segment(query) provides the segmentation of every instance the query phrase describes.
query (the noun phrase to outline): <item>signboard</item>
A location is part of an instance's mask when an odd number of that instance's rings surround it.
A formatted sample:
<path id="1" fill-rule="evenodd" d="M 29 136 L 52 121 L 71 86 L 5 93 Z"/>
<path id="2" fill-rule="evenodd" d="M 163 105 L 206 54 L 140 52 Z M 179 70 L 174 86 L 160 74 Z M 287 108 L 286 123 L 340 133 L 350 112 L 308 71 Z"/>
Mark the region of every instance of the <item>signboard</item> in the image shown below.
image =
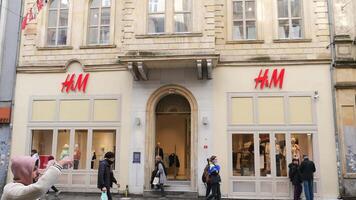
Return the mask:
<path id="1" fill-rule="evenodd" d="M 260 71 L 258 77 L 257 77 L 254 79 L 255 83 L 255 89 L 259 88 L 260 89 L 262 90 L 266 88 L 279 87 L 279 89 L 283 89 L 283 85 L 285 70 L 283 67 L 278 73 L 278 69 L 274 69 L 270 78 L 269 75 L 269 69 L 262 70 L 262 68 Z"/>
<path id="2" fill-rule="evenodd" d="M 63 82 L 62 83 L 62 87 L 61 92 L 64 92 L 69 93 L 70 91 L 77 92 L 81 92 L 85 93 L 86 91 L 87 83 L 89 78 L 89 74 L 79 74 L 78 78 L 77 76 L 76 78 L 76 74 L 68 74 L 65 81 Z"/>
<path id="3" fill-rule="evenodd" d="M 141 152 L 133 152 L 133 163 L 137 163 L 137 164 L 141 163 Z"/>

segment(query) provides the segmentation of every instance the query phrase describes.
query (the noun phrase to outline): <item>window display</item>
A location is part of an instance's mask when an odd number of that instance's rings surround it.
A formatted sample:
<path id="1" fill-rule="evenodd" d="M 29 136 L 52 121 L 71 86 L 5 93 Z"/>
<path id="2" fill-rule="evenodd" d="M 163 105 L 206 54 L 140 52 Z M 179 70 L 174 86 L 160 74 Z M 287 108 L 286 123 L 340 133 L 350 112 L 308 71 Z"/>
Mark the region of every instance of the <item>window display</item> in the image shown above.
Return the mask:
<path id="1" fill-rule="evenodd" d="M 104 157 L 105 153 L 110 151 L 115 153 L 116 147 L 116 131 L 114 130 L 93 130 L 92 147 L 93 152 L 96 152 L 95 153 L 95 158 L 97 159 L 92 159 L 92 161 L 94 161 L 93 165 L 93 169 L 98 169 L 99 161 L 104 159 Z M 115 163 L 113 166 L 114 170 L 115 168 Z M 93 154 L 92 158 L 93 156 L 94 158 L 94 153 Z"/>
<path id="2" fill-rule="evenodd" d="M 270 138 L 269 134 L 260 134 L 259 137 L 259 143 L 260 141 L 259 150 L 259 154 L 260 172 L 260 176 L 266 176 L 270 177 L 271 175 L 271 168 L 270 145 Z"/>
<path id="3" fill-rule="evenodd" d="M 286 152 L 286 147 L 285 134 L 281 133 L 277 133 L 279 134 L 275 134 L 275 152 L 276 176 L 278 177 L 283 176 L 287 176 L 287 171 Z"/>
<path id="4" fill-rule="evenodd" d="M 303 155 L 308 155 L 309 159 L 312 160 L 313 160 L 313 148 L 312 135 L 311 133 L 303 134 L 293 134 L 292 132 L 291 137 L 291 148 L 292 158 L 295 158 L 300 160 L 300 164 L 303 160 Z"/>
<path id="5" fill-rule="evenodd" d="M 60 130 L 58 131 L 57 146 L 57 150 L 56 159 L 59 160 L 63 159 L 63 158 L 71 156 L 70 155 L 69 151 L 70 137 L 70 130 Z M 64 166 L 64 169 L 68 169 L 68 166 Z"/>
<path id="6" fill-rule="evenodd" d="M 74 170 L 79 169 L 86 169 L 87 147 L 87 134 L 88 136 L 87 130 L 75 130 L 75 143 L 73 155 L 74 166 L 73 167 Z"/>
<path id="7" fill-rule="evenodd" d="M 254 135 L 252 134 L 233 134 L 232 137 L 232 149 L 233 155 L 232 153 L 233 167 L 233 176 L 254 176 L 255 174 L 254 150 Z"/>
<path id="8" fill-rule="evenodd" d="M 32 142 L 31 149 L 37 150 L 40 160 L 40 168 L 42 169 L 46 167 L 47 161 L 49 156 L 52 155 L 53 132 L 52 130 L 51 130 L 32 130 Z"/>

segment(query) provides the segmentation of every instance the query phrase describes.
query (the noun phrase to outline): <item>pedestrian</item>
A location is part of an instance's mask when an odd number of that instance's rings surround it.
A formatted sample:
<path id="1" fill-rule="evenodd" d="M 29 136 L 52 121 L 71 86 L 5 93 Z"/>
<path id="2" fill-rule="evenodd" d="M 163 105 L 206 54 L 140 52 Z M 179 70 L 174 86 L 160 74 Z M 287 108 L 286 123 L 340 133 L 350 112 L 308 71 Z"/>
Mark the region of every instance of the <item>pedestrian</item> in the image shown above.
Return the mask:
<path id="1" fill-rule="evenodd" d="M 165 195 L 164 189 L 164 185 L 166 182 L 166 176 L 167 176 L 164 164 L 163 165 L 162 158 L 160 156 L 156 156 L 156 162 L 155 166 L 156 176 L 154 177 L 159 177 L 159 182 L 158 187 L 161 191 L 161 196 L 164 197 Z"/>
<path id="2" fill-rule="evenodd" d="M 299 167 L 299 159 L 295 158 L 294 158 L 290 164 L 288 165 L 289 169 L 289 176 L 290 180 L 292 183 L 294 187 L 294 200 L 300 200 L 300 198 L 302 191 L 302 187 L 301 183 L 303 182 L 302 179 Z"/>
<path id="3" fill-rule="evenodd" d="M 300 166 L 300 170 L 302 177 L 304 189 L 306 200 L 313 200 L 314 196 L 313 187 L 313 174 L 316 170 L 314 162 L 310 160 L 309 159 L 307 155 L 303 155 L 304 159 Z"/>
<path id="4" fill-rule="evenodd" d="M 29 156 L 18 156 L 11 159 L 11 170 L 14 175 L 13 182 L 6 184 L 4 188 L 3 193 L 1 200 L 34 200 L 38 199 L 48 191 L 49 189 L 59 178 L 64 165 L 72 165 L 73 162 L 70 159 L 66 158 L 63 159 L 58 162 L 56 162 L 48 168 L 41 177 L 39 177 L 38 164 L 36 166 L 36 159 Z M 35 179 L 38 182 L 34 182 Z"/>
<path id="5" fill-rule="evenodd" d="M 213 199 L 220 200 L 221 198 L 220 184 L 221 180 L 220 174 L 220 167 L 221 166 L 217 165 L 217 157 L 215 156 L 211 156 L 210 161 L 209 173 L 210 177 L 211 184 L 212 194 L 208 196 L 207 200 Z"/>
<path id="6" fill-rule="evenodd" d="M 108 200 L 112 200 L 112 196 L 110 190 L 111 187 L 112 189 L 113 183 L 117 184 L 118 188 L 120 186 L 114 176 L 112 169 L 115 159 L 115 154 L 112 152 L 106 152 L 104 156 L 104 160 L 99 161 L 98 178 L 97 187 L 103 192 L 104 192 L 107 194 Z"/>
<path id="7" fill-rule="evenodd" d="M 211 184 L 209 172 L 210 164 L 209 157 L 207 160 L 207 164 L 204 169 L 202 176 L 202 182 L 205 184 L 206 188 L 206 193 L 205 197 L 207 198 L 210 194 L 211 190 Z"/>
<path id="8" fill-rule="evenodd" d="M 54 158 L 53 156 L 49 156 L 48 159 L 47 166 L 44 172 L 48 170 L 50 166 L 52 166 L 55 162 Z M 62 191 L 60 191 L 53 185 L 52 184 L 51 189 L 55 192 L 55 196 L 58 197 L 61 192 Z M 48 190 L 47 193 L 48 194 L 50 190 Z"/>

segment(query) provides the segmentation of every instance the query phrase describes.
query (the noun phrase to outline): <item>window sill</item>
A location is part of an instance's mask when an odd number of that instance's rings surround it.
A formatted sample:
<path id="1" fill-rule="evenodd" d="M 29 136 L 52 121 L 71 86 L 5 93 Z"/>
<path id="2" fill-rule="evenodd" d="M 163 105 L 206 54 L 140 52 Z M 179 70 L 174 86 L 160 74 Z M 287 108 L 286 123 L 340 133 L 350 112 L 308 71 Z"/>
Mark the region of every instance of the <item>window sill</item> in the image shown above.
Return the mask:
<path id="1" fill-rule="evenodd" d="M 264 42 L 264 40 L 233 40 L 229 41 L 226 41 L 226 44 L 263 44 Z"/>
<path id="2" fill-rule="evenodd" d="M 164 38 L 181 37 L 201 37 L 204 35 L 201 33 L 159 33 L 157 34 L 149 34 L 135 35 L 136 39 L 155 38 Z"/>
<path id="3" fill-rule="evenodd" d="M 275 43 L 308 43 L 312 42 L 312 39 L 276 39 L 272 41 Z"/>
<path id="4" fill-rule="evenodd" d="M 111 48 L 115 48 L 118 47 L 114 44 L 110 45 L 103 45 L 97 44 L 99 45 L 90 45 L 80 46 L 79 49 L 104 49 Z"/>
<path id="5" fill-rule="evenodd" d="M 71 50 L 74 48 L 71 46 L 47 46 L 43 47 L 37 47 L 37 50 L 41 51 L 44 50 L 42 51 L 47 50 Z"/>

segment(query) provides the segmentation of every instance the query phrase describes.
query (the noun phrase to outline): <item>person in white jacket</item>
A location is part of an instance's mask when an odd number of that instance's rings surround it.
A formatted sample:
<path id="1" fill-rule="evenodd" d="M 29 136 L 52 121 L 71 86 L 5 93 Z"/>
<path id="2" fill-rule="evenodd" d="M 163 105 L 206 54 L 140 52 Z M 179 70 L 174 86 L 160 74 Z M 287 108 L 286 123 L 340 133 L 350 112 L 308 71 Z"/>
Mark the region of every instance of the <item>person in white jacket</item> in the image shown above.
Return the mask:
<path id="1" fill-rule="evenodd" d="M 14 176 L 13 182 L 9 183 L 4 187 L 3 194 L 0 200 L 35 200 L 39 198 L 46 193 L 49 189 L 58 179 L 60 175 L 64 165 L 72 165 L 73 161 L 68 158 L 65 158 L 49 167 L 41 177 L 39 178 L 38 166 L 36 164 L 36 159 L 32 158 L 29 156 L 16 156 L 11 161 L 11 170 Z M 35 183 L 33 181 L 39 179 Z"/>

